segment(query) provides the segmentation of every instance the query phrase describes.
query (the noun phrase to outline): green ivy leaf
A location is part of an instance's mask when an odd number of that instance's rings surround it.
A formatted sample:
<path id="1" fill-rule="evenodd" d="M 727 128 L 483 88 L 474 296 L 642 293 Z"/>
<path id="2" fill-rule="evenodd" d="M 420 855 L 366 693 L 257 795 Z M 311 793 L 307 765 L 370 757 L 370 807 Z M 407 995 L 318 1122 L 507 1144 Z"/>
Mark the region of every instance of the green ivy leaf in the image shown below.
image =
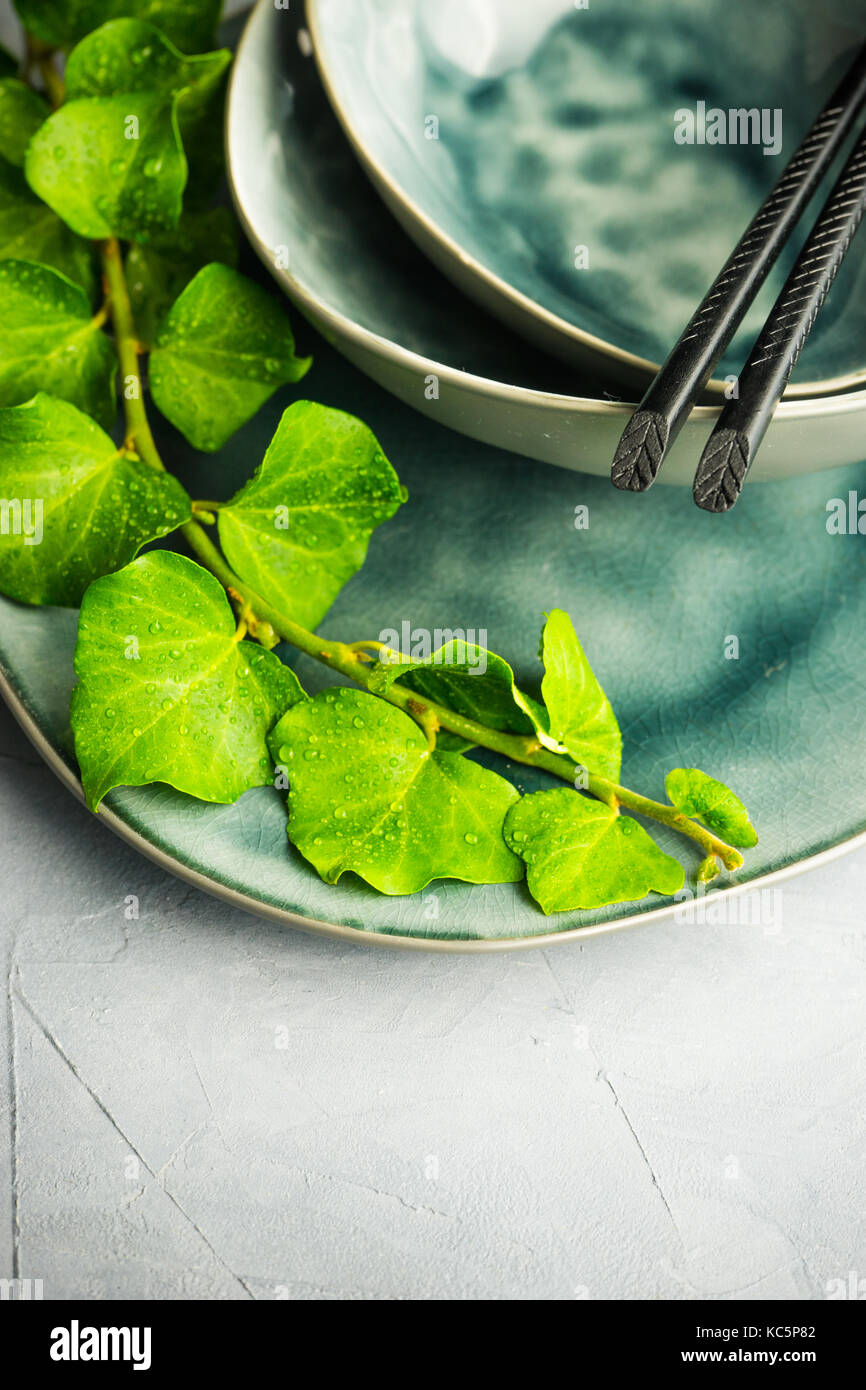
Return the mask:
<path id="1" fill-rule="evenodd" d="M 181 141 L 186 155 L 195 154 L 188 172 L 185 199 L 210 195 L 223 174 L 222 105 L 231 53 L 227 49 L 190 57 L 183 54 L 152 24 L 133 19 L 119 19 L 105 25 L 80 43 L 72 53 L 65 72 L 68 99 L 117 96 L 128 91 L 158 93 L 175 109 Z"/>
<path id="2" fill-rule="evenodd" d="M 522 864 L 507 848 L 502 837 L 502 821 L 519 794 L 510 783 L 456 753 L 429 753 L 424 735 L 412 718 L 368 693 L 342 688 L 328 691 L 290 710 L 274 729 L 269 742 L 275 762 L 288 768 L 289 792 L 288 837 L 326 882 L 336 883 L 344 872 L 352 871 L 383 893 L 398 895 L 416 893 L 433 879 L 452 878 L 475 883 L 515 882 L 523 876 Z"/>
<path id="3" fill-rule="evenodd" d="M 758 843 L 758 837 L 745 806 L 727 786 L 697 769 L 675 769 L 668 773 L 665 782 L 666 791 L 672 805 L 685 815 L 696 818 L 727 843 L 739 847 L 751 847 Z"/>
<path id="4" fill-rule="evenodd" d="M 100 427 L 69 403 L 41 394 L 24 405 L 0 411 L 0 587 L 3 593 L 24 603 L 75 606 L 91 581 L 129 561 L 144 544 L 168 533 L 190 518 L 188 495 L 172 477 L 122 453 Z"/>
<path id="5" fill-rule="evenodd" d="M 0 44 L 0 79 L 17 76 L 19 69 L 19 64 L 15 57 L 4 47 Z"/>
<path id="6" fill-rule="evenodd" d="M 114 380 L 117 365 L 115 349 L 92 314 L 85 292 L 55 269 L 28 261 L 0 260 L 0 300 L 4 309 L 4 331 L 0 343 L 0 406 L 18 405 L 41 390 L 70 402 L 108 428 L 113 423 L 116 411 Z"/>
<path id="7" fill-rule="evenodd" d="M 134 240 L 178 223 L 188 170 L 173 109 L 159 94 L 132 93 L 108 99 L 82 99 L 63 106 L 51 116 L 29 145 L 24 171 L 32 188 L 78 235 L 98 239 L 114 236 Z M 138 128 L 138 139 L 124 139 L 124 128 Z M 137 127 L 127 126 L 128 121 L 138 122 Z"/>
<path id="8" fill-rule="evenodd" d="M 225 100 L 228 84 L 228 71 L 232 57 L 229 50 L 221 50 L 225 66 L 212 74 L 208 81 L 199 81 L 180 94 L 177 103 L 179 127 L 184 148 L 191 158 L 184 200 L 187 208 L 200 210 L 210 204 L 224 179 L 226 163 L 224 135 L 225 123 Z M 212 254 L 209 260 L 220 260 L 219 255 Z"/>
<path id="9" fill-rule="evenodd" d="M 217 86 L 231 61 L 231 52 L 226 49 L 192 56 L 182 53 L 155 24 L 134 18 L 117 18 L 102 25 L 79 42 L 70 55 L 66 67 L 65 78 L 67 99 L 110 97 L 131 92 L 147 92 L 161 95 L 169 103 L 181 92 L 188 94 Z"/>
<path id="10" fill-rule="evenodd" d="M 111 788 L 163 782 L 204 801 L 233 803 L 246 789 L 271 782 L 273 773 L 265 738 L 280 713 L 305 697 L 295 675 L 271 653 L 248 641 L 238 641 L 233 613 L 219 582 L 194 562 L 168 551 L 154 551 L 90 585 L 82 604 L 74 666 L 80 682 L 73 691 L 71 719 L 87 802 L 94 811 Z"/>
<path id="11" fill-rule="evenodd" d="M 252 478 L 218 514 L 220 542 L 231 567 L 256 591 L 268 594 L 271 602 L 308 628 L 316 627 L 347 580 L 363 565 L 372 531 L 396 512 L 406 496 L 394 471 L 369 428 L 351 415 L 301 400 L 286 409 L 263 460 Z"/>
<path id="12" fill-rule="evenodd" d="M 384 694 L 394 682 L 398 681 L 424 698 L 494 729 L 508 732 L 533 734 L 548 726 L 540 707 L 517 687 L 512 668 L 503 658 L 463 639 L 447 641 L 428 657 L 396 662 L 380 660 L 371 672 L 370 687 L 375 693 Z M 393 650 L 398 650 L 399 637 L 396 633 Z"/>
<path id="13" fill-rule="evenodd" d="M 34 260 L 57 269 L 83 288 L 92 304 L 98 281 L 94 249 L 90 243 L 76 236 L 49 207 L 34 195 L 20 170 L 0 158 L 0 259 Z"/>
<path id="14" fill-rule="evenodd" d="M 31 138 L 48 117 L 50 110 L 44 99 L 24 82 L 10 77 L 0 79 L 0 155 L 15 166 L 22 166 L 28 145 Z"/>
<path id="15" fill-rule="evenodd" d="M 549 737 L 541 736 L 548 747 L 565 749 L 572 758 L 592 774 L 617 782 L 620 774 L 622 742 L 619 727 L 611 705 L 591 669 L 568 614 L 561 610 L 553 610 L 548 617 L 542 636 L 542 657 L 545 669 L 542 685 L 542 698 L 549 715 Z"/>
<path id="16" fill-rule="evenodd" d="M 146 245 L 131 245 L 126 261 L 126 272 L 136 329 L 141 339 L 148 344 L 154 341 L 160 321 L 174 301 L 196 273 L 208 262 L 216 261 L 234 268 L 238 257 L 237 225 L 231 213 L 225 206 L 208 211 L 183 214 L 176 230 L 154 235 Z"/>
<path id="17" fill-rule="evenodd" d="M 24 171 L 33 190 L 80 235 L 95 238 L 117 236 L 131 240 L 146 240 L 152 233 L 178 225 L 188 170 L 180 133 L 184 110 L 199 118 L 203 100 L 220 85 L 231 56 L 226 50 L 194 57 L 183 56 L 154 26 L 133 20 L 115 20 L 83 39 L 70 56 L 66 73 L 68 101 L 49 118 L 29 143 Z"/>
<path id="18" fill-rule="evenodd" d="M 509 846 L 527 862 L 528 887 L 545 914 L 582 909 L 592 909 L 615 903 L 638 901 L 652 891 L 672 896 L 684 886 L 684 868 L 660 849 L 636 820 L 620 815 L 602 803 L 594 801 L 567 787 L 527 795 L 508 812 L 503 833 Z"/>
<path id="19" fill-rule="evenodd" d="M 155 23 L 173 43 L 186 52 L 196 52 L 212 44 L 223 0 L 13 0 L 25 29 L 52 46 L 69 48 L 105 22 L 124 16 L 131 16 Z"/>
<path id="20" fill-rule="evenodd" d="M 221 448 L 236 430 L 251 418 L 281 385 L 298 381 L 308 370 L 312 360 L 295 357 L 293 332 L 282 308 L 266 290 L 226 266 L 215 263 L 200 270 L 175 303 L 162 323 L 150 360 L 151 391 L 155 404 L 195 448 L 210 452 Z"/>

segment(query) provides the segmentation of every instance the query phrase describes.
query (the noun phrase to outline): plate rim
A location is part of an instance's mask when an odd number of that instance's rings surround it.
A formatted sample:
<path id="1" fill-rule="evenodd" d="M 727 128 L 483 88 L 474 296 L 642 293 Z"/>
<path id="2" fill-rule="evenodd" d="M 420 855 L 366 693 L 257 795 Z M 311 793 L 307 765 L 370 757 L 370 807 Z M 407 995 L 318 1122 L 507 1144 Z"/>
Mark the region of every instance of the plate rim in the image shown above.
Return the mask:
<path id="1" fill-rule="evenodd" d="M 304 0 L 304 10 L 318 72 L 329 102 L 362 167 L 395 216 L 407 228 L 412 223 L 437 247 L 443 270 L 445 261 L 458 275 L 467 273 L 485 285 L 487 290 L 543 330 L 548 344 L 563 335 L 590 360 L 594 358 L 615 363 L 626 376 L 630 389 L 639 381 L 644 390 L 659 372 L 662 364 L 631 352 L 564 319 L 506 281 L 500 275 L 468 252 L 398 183 L 363 140 L 336 89 L 332 68 L 327 61 L 320 20 L 320 0 Z M 787 384 L 781 404 L 803 401 L 815 402 L 866 388 L 866 364 L 858 371 L 841 376 Z M 714 377 L 706 384 L 705 392 L 723 398 L 728 388 L 725 380 Z M 262 5 L 262 0 L 257 1 L 251 19 Z M 493 314 L 485 302 L 484 309 Z"/>

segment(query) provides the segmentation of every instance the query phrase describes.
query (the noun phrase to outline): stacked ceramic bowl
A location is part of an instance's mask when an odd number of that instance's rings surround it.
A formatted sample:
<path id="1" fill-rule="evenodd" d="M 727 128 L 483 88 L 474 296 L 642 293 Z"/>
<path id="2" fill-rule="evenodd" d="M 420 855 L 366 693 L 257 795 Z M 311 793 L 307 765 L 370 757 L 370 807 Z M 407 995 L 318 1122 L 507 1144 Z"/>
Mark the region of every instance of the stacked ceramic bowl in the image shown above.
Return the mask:
<path id="1" fill-rule="evenodd" d="M 237 207 L 264 261 L 307 315 L 352 361 L 398 396 L 473 437 L 543 460 L 604 475 L 629 412 L 798 143 L 862 35 L 866 3 L 712 0 L 697 8 L 687 0 L 606 0 L 604 6 L 567 0 L 441 0 L 308 0 L 305 16 L 261 0 L 245 33 L 234 77 L 228 125 L 230 170 Z M 845 263 L 774 420 L 753 474 L 757 479 L 787 476 L 859 460 L 866 416 L 866 261 L 854 255 Z M 741 364 L 797 249 L 795 244 L 770 278 L 672 453 L 663 481 L 689 482 L 729 375 Z M 712 113 L 756 109 L 759 120 L 719 130 Z"/>

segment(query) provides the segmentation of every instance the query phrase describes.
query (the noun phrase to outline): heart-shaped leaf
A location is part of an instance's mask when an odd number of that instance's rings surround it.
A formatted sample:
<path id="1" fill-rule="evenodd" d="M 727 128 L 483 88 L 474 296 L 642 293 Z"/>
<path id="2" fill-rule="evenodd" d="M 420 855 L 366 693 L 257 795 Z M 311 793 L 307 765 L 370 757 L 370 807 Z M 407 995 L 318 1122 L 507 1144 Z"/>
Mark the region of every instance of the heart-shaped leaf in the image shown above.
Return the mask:
<path id="1" fill-rule="evenodd" d="M 266 744 L 267 733 L 283 710 L 306 697 L 293 673 L 271 653 L 250 642 L 239 640 L 232 610 L 218 581 L 194 562 L 168 551 L 153 551 L 90 586 L 82 603 L 74 666 L 80 682 L 73 691 L 71 721 L 88 804 L 94 811 L 112 787 L 163 782 L 202 800 L 230 804 L 249 788 L 269 783 L 274 776 Z"/>
<path id="2" fill-rule="evenodd" d="M 620 815 L 607 806 L 565 787 L 526 796 L 508 813 L 504 831 L 507 844 L 526 861 L 528 887 L 545 914 L 582 909 L 592 909 L 615 903 L 637 901 L 652 891 L 672 895 L 684 886 L 684 868 L 659 848 L 637 821 Z"/>
<path id="3" fill-rule="evenodd" d="M 674 769 L 666 776 L 665 785 L 670 802 L 686 816 L 695 817 L 705 824 L 711 831 L 729 844 L 740 847 L 751 847 L 758 843 L 757 834 L 744 804 L 727 786 L 697 769 Z"/>
<path id="4" fill-rule="evenodd" d="M 0 261 L 8 259 L 31 260 L 57 269 L 83 288 L 92 304 L 98 278 L 96 270 L 94 249 L 91 243 L 76 236 L 47 205 L 34 195 L 21 171 L 0 158 Z"/>
<path id="5" fill-rule="evenodd" d="M 186 57 L 152 24 L 133 19 L 118 19 L 101 27 L 75 48 L 66 67 L 67 98 L 112 97 L 132 90 L 162 94 L 167 104 L 173 103 L 184 152 L 191 157 L 184 201 L 209 195 L 223 174 L 222 103 L 231 56 L 229 50 Z M 220 258 L 213 254 L 202 262 Z"/>
<path id="6" fill-rule="evenodd" d="M 548 724 L 539 704 L 519 690 L 511 667 L 503 658 L 463 638 L 447 640 L 429 656 L 412 658 L 410 651 L 401 654 L 410 658 L 402 661 L 391 659 L 400 655 L 399 644 L 403 635 L 395 632 L 390 640 L 394 643 L 381 657 L 371 672 L 369 689 L 384 694 L 396 680 L 424 698 L 493 729 L 514 733 L 536 733 Z M 423 647 L 427 635 L 423 634 L 418 644 Z M 408 633 L 408 643 L 411 647 L 413 635 Z"/>
<path id="7" fill-rule="evenodd" d="M 217 85 L 231 61 L 230 51 L 225 49 L 191 56 L 180 51 L 155 24 L 126 16 L 103 24 L 79 43 L 70 54 L 65 71 L 66 92 L 69 100 L 90 97 L 108 97 L 130 92 L 148 92 L 161 95 L 169 102 L 181 92 L 188 93 Z"/>
<path id="8" fill-rule="evenodd" d="M 327 691 L 290 710 L 275 728 L 269 742 L 275 762 L 288 770 L 289 792 L 288 836 L 326 882 L 336 883 L 343 873 L 351 870 L 384 894 L 414 894 L 436 878 L 453 878 L 475 883 L 513 882 L 523 877 L 522 865 L 501 837 L 504 817 L 519 795 L 510 783 L 458 754 L 430 752 L 424 735 L 412 719 L 398 709 L 364 692 L 343 688 Z"/>
<path id="9" fill-rule="evenodd" d="M 49 107 L 42 97 L 25 83 L 13 78 L 0 79 L 0 156 L 16 166 L 22 166 L 29 141 L 50 114 Z"/>
<path id="10" fill-rule="evenodd" d="M 406 496 L 394 471 L 369 428 L 350 415 L 302 400 L 292 405 L 284 413 L 263 460 L 250 482 L 219 513 L 219 539 L 229 563 L 243 579 L 304 626 L 316 628 L 342 587 L 363 564 L 373 529 L 394 514 Z"/>
<path id="11" fill-rule="evenodd" d="M 620 730 L 612 707 L 590 666 L 568 614 L 561 610 L 553 610 L 548 617 L 542 636 L 542 657 L 545 669 L 542 685 L 542 698 L 549 717 L 549 736 L 542 738 L 550 747 L 564 749 L 576 762 L 590 773 L 617 782 L 620 774 L 622 743 Z"/>
<path id="12" fill-rule="evenodd" d="M 0 591 L 24 603 L 75 606 L 92 580 L 128 562 L 144 544 L 168 533 L 190 518 L 189 499 L 179 483 L 169 475 L 124 454 L 90 418 L 66 402 L 41 394 L 26 404 L 0 411 Z"/>
<path id="13" fill-rule="evenodd" d="M 25 29 L 52 46 L 69 48 L 105 22 L 124 16 L 132 16 L 156 24 L 171 41 L 185 52 L 198 52 L 212 43 L 223 0 L 13 0 Z"/>
<path id="14" fill-rule="evenodd" d="M 221 83 L 231 56 L 226 50 L 194 57 L 183 56 L 154 26 L 133 20 L 115 20 L 83 39 L 70 56 L 66 75 L 69 100 L 49 118 L 29 143 L 25 166 L 27 178 L 34 191 L 80 235 L 95 238 L 117 236 L 131 240 L 146 240 L 152 233 L 177 226 L 188 172 L 181 136 L 184 109 L 199 119 L 203 102 Z"/>
<path id="15" fill-rule="evenodd" d="M 24 171 L 32 188 L 78 235 L 98 239 L 114 236 L 134 240 L 178 223 L 188 170 L 173 109 L 159 94 L 137 92 L 111 98 L 85 99 L 68 103 L 54 113 L 30 142 Z M 125 129 L 136 134 L 125 139 Z"/>
<path id="16" fill-rule="evenodd" d="M 216 263 L 204 267 L 184 290 L 163 321 L 150 358 L 151 390 L 155 404 L 197 449 L 217 451 L 241 425 L 251 418 L 279 386 L 298 381 L 308 370 L 312 359 L 297 359 L 291 325 L 281 307 L 266 290 L 224 265 Z"/>
<path id="17" fill-rule="evenodd" d="M 0 406 L 16 405 L 43 391 L 69 401 L 107 427 L 112 424 L 116 411 L 114 380 L 117 362 L 114 347 L 101 328 L 99 320 L 93 317 L 84 291 L 54 269 L 28 261 L 0 260 L 0 301 L 3 305 L 4 329 L 0 344 Z"/>
<path id="18" fill-rule="evenodd" d="M 146 344 L 154 341 L 160 321 L 181 292 L 193 277 L 206 263 L 216 261 L 234 268 L 238 255 L 237 225 L 228 208 L 220 207 L 204 212 L 183 214 L 176 230 L 154 235 L 146 245 L 131 245 L 126 260 L 126 273 L 137 334 Z"/>

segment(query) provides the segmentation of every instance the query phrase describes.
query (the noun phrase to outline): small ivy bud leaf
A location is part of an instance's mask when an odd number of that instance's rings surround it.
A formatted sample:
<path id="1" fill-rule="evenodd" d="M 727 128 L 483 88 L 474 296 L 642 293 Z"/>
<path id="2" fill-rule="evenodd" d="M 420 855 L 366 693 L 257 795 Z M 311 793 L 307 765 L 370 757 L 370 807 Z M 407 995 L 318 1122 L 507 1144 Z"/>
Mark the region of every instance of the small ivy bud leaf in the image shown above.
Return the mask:
<path id="1" fill-rule="evenodd" d="M 302 400 L 286 410 L 262 462 L 251 480 L 218 514 L 219 538 L 229 564 L 249 585 L 309 629 L 317 626 L 348 579 L 363 565 L 372 531 L 396 512 L 405 497 L 396 474 L 369 428 L 353 416 Z"/>
<path id="2" fill-rule="evenodd" d="M 50 110 L 43 98 L 25 83 L 14 78 L 0 78 L 0 156 L 16 166 L 22 167 L 29 141 L 50 114 Z"/>
<path id="3" fill-rule="evenodd" d="M 0 157 L 0 259 L 31 260 L 58 270 L 84 289 L 89 303 L 93 301 L 98 282 L 94 247 L 74 234 L 70 229 L 48 206 L 34 195 L 21 171 Z"/>
<path id="4" fill-rule="evenodd" d="M 549 716 L 549 732 L 542 740 L 550 747 L 557 750 L 564 748 L 573 759 L 590 772 L 617 783 L 620 774 L 622 743 L 620 730 L 612 707 L 590 666 L 568 614 L 560 610 L 552 610 L 542 633 L 541 654 L 545 669 L 541 694 Z"/>
<path id="5" fill-rule="evenodd" d="M 696 769 L 676 769 L 669 772 L 665 780 L 665 788 L 670 801 L 683 815 L 696 818 L 728 844 L 739 847 L 751 847 L 757 844 L 758 838 L 745 806 L 725 784 Z"/>
<path id="6" fill-rule="evenodd" d="M 280 638 L 272 626 L 266 622 L 257 622 L 255 628 L 255 639 L 264 647 L 271 650 L 280 643 Z"/>
<path id="7" fill-rule="evenodd" d="M 430 752 L 422 729 L 403 711 L 364 692 L 341 688 L 320 693 L 313 699 L 291 709 L 275 728 L 269 741 L 273 759 L 289 769 L 288 837 L 326 882 L 336 883 L 345 872 L 354 872 L 382 893 L 397 895 L 416 893 L 434 879 L 453 878 L 472 883 L 512 883 L 523 877 L 523 865 L 502 840 L 503 820 L 519 794 L 509 782 L 456 753 Z"/>
<path id="8" fill-rule="evenodd" d="M 94 811 L 111 788 L 163 782 L 202 800 L 230 804 L 249 788 L 272 783 L 274 774 L 266 743 L 268 732 L 285 709 L 306 698 L 293 672 L 273 655 L 252 642 L 238 641 L 236 623 L 222 587 L 214 577 L 192 561 L 168 551 L 154 551 L 90 585 L 82 603 L 74 666 L 80 682 L 73 691 L 71 717 L 76 751 L 88 804 Z M 137 625 L 138 657 L 133 663 L 124 657 L 131 624 Z"/>
<path id="9" fill-rule="evenodd" d="M 446 643 L 426 658 L 398 663 L 380 662 L 371 671 L 369 687 L 374 693 L 385 694 L 395 680 L 429 700 L 491 728 L 511 733 L 537 734 L 548 726 L 545 714 L 538 704 L 518 689 L 513 670 L 503 658 L 464 639 L 457 639 Z"/>
<path id="10" fill-rule="evenodd" d="M 23 523 L 26 510 L 30 524 L 6 525 L 0 531 L 0 591 L 24 603 L 76 606 L 91 581 L 129 562 L 144 544 L 167 534 L 191 518 L 190 498 L 172 476 L 125 455 L 93 420 L 68 403 L 41 393 L 25 404 L 0 411 L 0 495 Z"/>
<path id="11" fill-rule="evenodd" d="M 114 421 L 116 410 L 114 383 L 117 361 L 114 346 L 93 318 L 85 292 L 56 270 L 28 261 L 0 260 L 0 301 L 3 305 L 4 330 L 0 346 L 0 407 L 21 404 L 40 390 L 70 402 L 108 428 Z"/>
<path id="12" fill-rule="evenodd" d="M 226 50 L 192 57 L 181 54 L 155 26 L 132 19 L 115 19 L 88 35 L 72 50 L 66 68 L 67 100 L 38 130 L 26 150 L 25 173 L 32 188 L 79 236 L 141 240 L 159 231 L 177 226 L 188 170 L 182 139 L 188 133 L 191 148 L 213 95 L 219 93 L 231 56 Z"/>
<path id="13" fill-rule="evenodd" d="M 53 46 L 70 48 L 99 26 L 118 17 L 133 15 L 139 20 L 153 20 L 171 41 L 186 53 L 194 53 L 212 44 L 222 5 L 222 0 L 49 0 L 13 0 L 23 26 L 34 36 Z"/>
<path id="14" fill-rule="evenodd" d="M 507 844 L 526 861 L 528 888 L 546 914 L 583 909 L 592 909 L 615 903 L 638 901 L 652 891 L 668 895 L 676 894 L 684 885 L 684 870 L 678 862 L 663 852 L 638 822 L 566 787 L 524 796 L 507 814 L 504 831 Z"/>
<path id="15" fill-rule="evenodd" d="M 711 855 L 704 860 L 699 867 L 697 874 L 697 881 L 700 883 L 707 883 L 713 881 L 720 873 L 720 868 L 717 859 Z"/>

